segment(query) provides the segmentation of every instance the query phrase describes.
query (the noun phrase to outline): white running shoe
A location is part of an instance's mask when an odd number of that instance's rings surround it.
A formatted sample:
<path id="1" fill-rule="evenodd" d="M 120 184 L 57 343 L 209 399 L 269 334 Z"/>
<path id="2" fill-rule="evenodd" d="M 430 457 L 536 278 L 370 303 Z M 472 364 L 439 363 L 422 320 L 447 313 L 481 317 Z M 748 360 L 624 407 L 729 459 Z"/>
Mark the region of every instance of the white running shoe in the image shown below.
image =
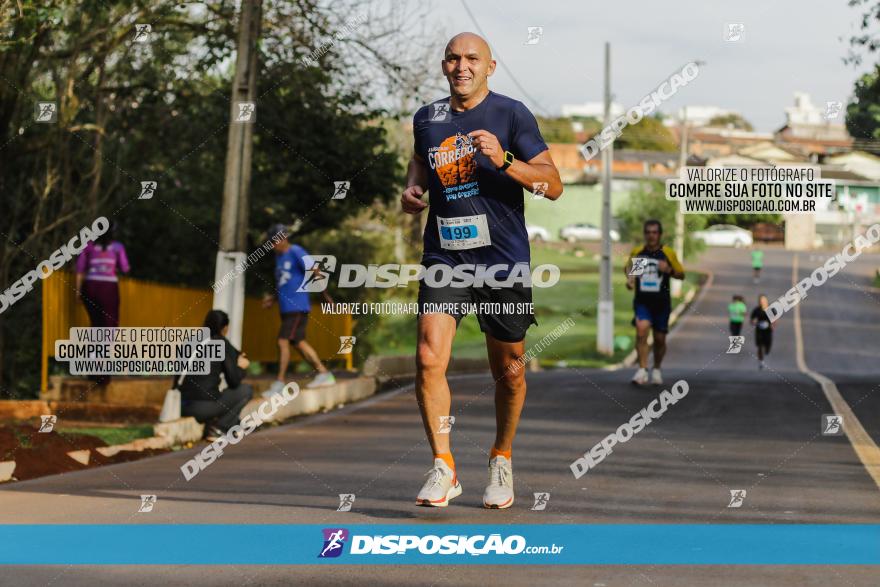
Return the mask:
<path id="1" fill-rule="evenodd" d="M 271 385 L 269 389 L 265 391 L 261 394 L 263 398 L 270 398 L 275 395 L 281 394 L 285 386 L 284 382 L 276 380 Z"/>
<path id="2" fill-rule="evenodd" d="M 328 371 L 323 373 L 319 373 L 312 381 L 307 384 L 306 388 L 315 388 L 333 385 L 336 383 L 335 376 L 330 372 Z"/>
<path id="3" fill-rule="evenodd" d="M 428 478 L 417 496 L 416 505 L 431 507 L 446 507 L 450 500 L 458 496 L 463 492 L 454 470 L 449 467 L 443 459 L 435 458 L 434 465 L 426 474 Z"/>
<path id="4" fill-rule="evenodd" d="M 488 465 L 489 483 L 484 492 L 483 501 L 484 507 L 492 509 L 504 509 L 509 508 L 513 504 L 514 498 L 512 475 L 512 466 L 510 461 L 502 455 L 498 455 L 490 460 Z"/>
<path id="5" fill-rule="evenodd" d="M 643 368 L 639 368 L 631 380 L 632 383 L 636 385 L 646 385 L 649 381 L 649 377 L 647 369 Z"/>
<path id="6" fill-rule="evenodd" d="M 651 371 L 651 375 L 650 380 L 652 384 L 657 385 L 663 385 L 663 380 L 661 371 L 657 368 L 653 368 Z"/>

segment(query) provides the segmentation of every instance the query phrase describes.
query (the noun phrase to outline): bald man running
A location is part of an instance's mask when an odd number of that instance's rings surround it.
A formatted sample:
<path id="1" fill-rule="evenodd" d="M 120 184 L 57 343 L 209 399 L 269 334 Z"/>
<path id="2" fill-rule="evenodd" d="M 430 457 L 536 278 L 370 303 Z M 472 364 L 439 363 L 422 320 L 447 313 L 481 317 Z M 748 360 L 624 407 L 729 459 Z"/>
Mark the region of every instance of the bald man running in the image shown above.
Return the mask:
<path id="1" fill-rule="evenodd" d="M 495 267 L 496 288 L 476 283 L 466 288 L 420 282 L 416 393 L 426 433 L 435 459 L 417 499 L 418 505 L 443 507 L 461 492 L 449 443 L 450 390 L 445 374 L 450 359 L 452 343 L 464 304 L 506 304 L 531 303 L 531 283 L 513 283 L 517 267 L 529 273 L 530 254 L 524 216 L 523 187 L 531 191 L 539 184 L 547 198 L 555 200 L 562 194 L 563 185 L 533 116 L 521 102 L 489 91 L 487 81 L 497 65 L 485 40 L 473 33 L 462 33 L 449 40 L 441 65 L 452 95 L 421 108 L 414 116 L 414 153 L 408 165 L 407 186 L 400 200 L 405 213 L 418 214 L 429 208 L 422 261 L 429 274 L 460 265 Z M 511 461 L 512 445 L 526 393 L 524 372 L 517 360 L 523 355 L 526 329 L 535 322 L 533 314 L 477 313 L 480 328 L 485 334 L 488 356 L 495 383 L 496 434 L 489 456 L 489 481 L 482 500 L 486 508 L 508 508 L 514 500 Z M 428 190 L 428 203 L 421 199 Z"/>

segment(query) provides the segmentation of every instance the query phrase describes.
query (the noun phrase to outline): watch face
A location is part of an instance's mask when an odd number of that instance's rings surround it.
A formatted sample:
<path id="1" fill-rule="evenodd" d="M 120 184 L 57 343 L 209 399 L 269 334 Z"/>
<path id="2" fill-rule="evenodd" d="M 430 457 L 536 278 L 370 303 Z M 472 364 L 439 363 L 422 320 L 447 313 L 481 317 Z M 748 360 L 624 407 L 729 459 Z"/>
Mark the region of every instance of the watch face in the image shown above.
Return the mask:
<path id="1" fill-rule="evenodd" d="M 505 150 L 504 161 L 509 164 L 512 164 L 514 160 L 514 155 L 510 152 Z"/>

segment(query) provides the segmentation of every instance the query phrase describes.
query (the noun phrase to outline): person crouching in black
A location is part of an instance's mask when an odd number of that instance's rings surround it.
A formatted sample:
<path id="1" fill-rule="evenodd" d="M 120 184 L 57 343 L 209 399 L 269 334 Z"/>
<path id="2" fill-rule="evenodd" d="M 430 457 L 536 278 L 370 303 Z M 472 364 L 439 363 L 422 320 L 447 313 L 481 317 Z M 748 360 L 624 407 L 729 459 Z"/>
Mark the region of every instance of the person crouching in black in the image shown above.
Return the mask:
<path id="1" fill-rule="evenodd" d="M 203 325 L 209 329 L 211 339 L 218 339 L 223 341 L 225 348 L 225 357 L 223 361 L 211 361 L 210 372 L 205 375 L 184 374 L 176 378 L 176 388 L 181 392 L 181 416 L 186 417 L 194 417 L 198 422 L 206 424 L 204 437 L 210 441 L 215 440 L 240 423 L 239 414 L 253 396 L 253 390 L 251 386 L 242 382 L 250 361 L 225 338 L 228 332 L 229 316 L 221 310 L 211 310 L 206 317 Z"/>

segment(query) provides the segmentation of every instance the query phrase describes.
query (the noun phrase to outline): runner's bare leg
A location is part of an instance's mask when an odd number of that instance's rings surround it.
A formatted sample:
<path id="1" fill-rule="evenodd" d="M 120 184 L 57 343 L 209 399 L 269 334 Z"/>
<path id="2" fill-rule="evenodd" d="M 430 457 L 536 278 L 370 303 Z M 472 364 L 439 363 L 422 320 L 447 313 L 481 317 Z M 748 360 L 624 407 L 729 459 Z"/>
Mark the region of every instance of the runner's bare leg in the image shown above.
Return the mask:
<path id="1" fill-rule="evenodd" d="M 639 367 L 647 369 L 648 367 L 648 356 L 649 350 L 648 335 L 651 328 L 651 322 L 647 320 L 636 320 L 636 330 L 637 338 L 636 345 Z"/>
<path id="2" fill-rule="evenodd" d="M 303 357 L 317 372 L 322 373 L 327 372 L 327 369 L 321 361 L 317 353 L 311 345 L 306 340 L 302 340 L 296 343 L 296 347 Z"/>
<path id="3" fill-rule="evenodd" d="M 450 453 L 449 434 L 437 432 L 440 427 L 440 416 L 449 416 L 451 407 L 451 394 L 446 377 L 446 372 L 451 354 L 451 349 L 456 329 L 455 318 L 447 314 L 436 313 L 419 315 L 418 328 L 416 394 L 426 434 L 434 454 Z"/>
<path id="4" fill-rule="evenodd" d="M 660 369 L 666 350 L 666 333 L 664 333 L 654 330 L 653 335 L 653 344 L 654 366 L 655 368 Z"/>
<path id="5" fill-rule="evenodd" d="M 279 353 L 278 381 L 284 381 L 288 367 L 290 356 L 289 341 L 286 339 L 278 339 Z"/>
<path id="6" fill-rule="evenodd" d="M 493 377 L 495 381 L 495 395 L 496 429 L 495 448 L 502 451 L 512 451 L 512 446 L 526 395 L 525 368 L 517 362 L 525 354 L 525 345 L 524 341 L 512 343 L 501 341 L 487 334 L 486 336 L 488 356 Z"/>

